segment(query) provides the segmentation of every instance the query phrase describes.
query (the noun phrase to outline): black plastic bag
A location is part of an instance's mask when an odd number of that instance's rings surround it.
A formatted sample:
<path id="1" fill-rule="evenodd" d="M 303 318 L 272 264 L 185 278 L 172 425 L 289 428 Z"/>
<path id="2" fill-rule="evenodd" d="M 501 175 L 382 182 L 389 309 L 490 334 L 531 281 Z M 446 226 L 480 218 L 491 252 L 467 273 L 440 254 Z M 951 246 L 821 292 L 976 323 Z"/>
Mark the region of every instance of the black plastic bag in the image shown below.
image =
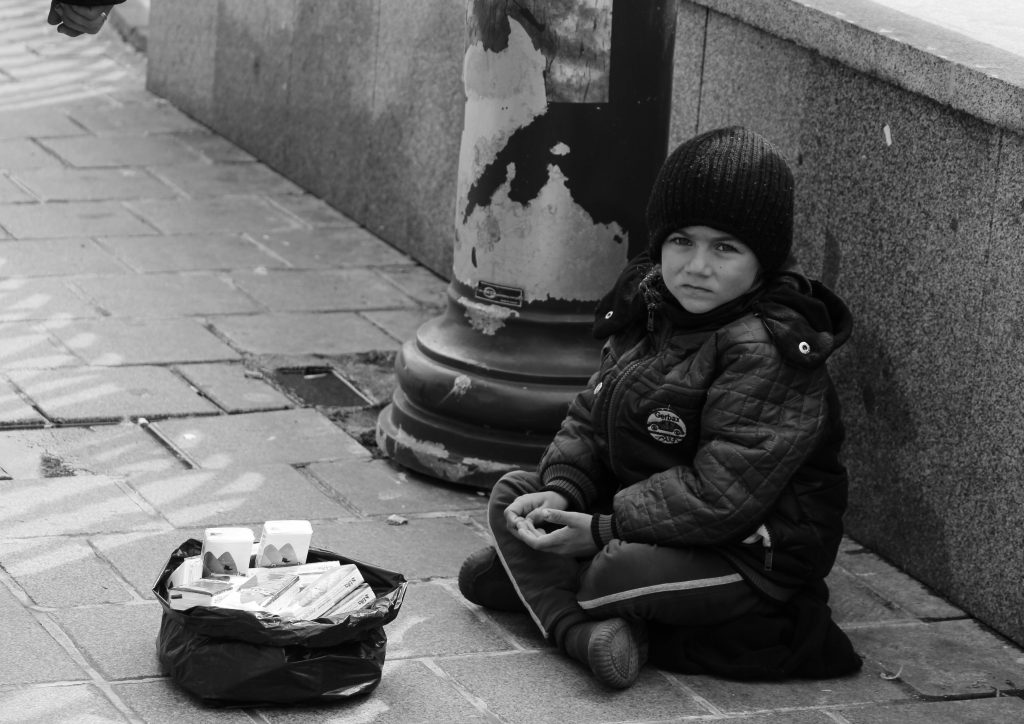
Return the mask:
<path id="1" fill-rule="evenodd" d="M 310 547 L 307 562 L 334 560 L 355 564 L 378 598 L 369 607 L 334 618 L 321 618 L 314 621 L 286 620 L 271 614 L 212 607 L 196 607 L 182 611 L 172 609 L 168 603 L 166 581 L 184 558 L 201 553 L 201 542 L 190 538 L 173 553 L 153 589 L 164 610 L 156 645 L 162 670 L 189 693 L 212 705 L 292 704 L 336 701 L 371 692 L 381 681 L 387 640 L 382 627 L 396 617 L 403 602 L 407 584 L 404 576 L 320 549 Z"/>

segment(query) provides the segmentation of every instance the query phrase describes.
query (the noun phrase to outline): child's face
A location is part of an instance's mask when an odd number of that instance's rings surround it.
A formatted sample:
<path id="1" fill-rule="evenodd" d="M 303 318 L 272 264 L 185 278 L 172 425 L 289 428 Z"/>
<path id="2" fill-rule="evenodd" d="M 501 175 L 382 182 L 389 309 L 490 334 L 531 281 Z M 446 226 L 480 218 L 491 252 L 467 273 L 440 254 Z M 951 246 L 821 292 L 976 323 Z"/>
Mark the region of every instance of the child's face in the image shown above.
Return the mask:
<path id="1" fill-rule="evenodd" d="M 739 297 L 752 289 L 758 280 L 760 265 L 751 249 L 730 234 L 705 226 L 688 226 L 671 233 L 663 244 L 661 257 L 662 273 L 666 286 L 686 311 L 693 313 L 703 313 L 714 309 Z"/>

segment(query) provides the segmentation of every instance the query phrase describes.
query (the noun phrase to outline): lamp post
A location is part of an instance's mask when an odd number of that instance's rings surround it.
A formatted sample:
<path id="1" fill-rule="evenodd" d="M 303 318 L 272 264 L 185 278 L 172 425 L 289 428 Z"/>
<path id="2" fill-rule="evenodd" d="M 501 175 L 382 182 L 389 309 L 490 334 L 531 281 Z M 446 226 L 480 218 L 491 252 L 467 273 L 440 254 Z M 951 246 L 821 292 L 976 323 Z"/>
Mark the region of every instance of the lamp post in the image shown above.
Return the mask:
<path id="1" fill-rule="evenodd" d="M 628 258 L 646 246 L 644 212 L 648 193 L 667 150 L 676 12 L 676 0 L 469 0 L 464 78 L 466 97 L 456 202 L 453 266 L 445 313 L 424 323 L 402 348 L 396 362 L 397 390 L 377 422 L 377 442 L 397 463 L 445 481 L 486 488 L 511 469 L 534 469 L 566 412 L 568 404 L 597 367 L 600 345 L 591 335 L 594 305 L 613 283 Z"/>

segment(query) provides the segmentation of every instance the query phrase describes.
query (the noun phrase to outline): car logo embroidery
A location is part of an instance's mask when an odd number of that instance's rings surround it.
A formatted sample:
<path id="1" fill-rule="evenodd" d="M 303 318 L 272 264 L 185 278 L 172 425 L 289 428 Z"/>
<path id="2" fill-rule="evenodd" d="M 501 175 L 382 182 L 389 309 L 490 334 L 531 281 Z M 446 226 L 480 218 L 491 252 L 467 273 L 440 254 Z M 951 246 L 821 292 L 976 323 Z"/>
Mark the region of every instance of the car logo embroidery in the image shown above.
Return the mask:
<path id="1" fill-rule="evenodd" d="M 679 444 L 687 434 L 686 425 L 678 414 L 667 408 L 659 408 L 651 413 L 647 420 L 647 429 L 653 439 L 664 444 Z"/>

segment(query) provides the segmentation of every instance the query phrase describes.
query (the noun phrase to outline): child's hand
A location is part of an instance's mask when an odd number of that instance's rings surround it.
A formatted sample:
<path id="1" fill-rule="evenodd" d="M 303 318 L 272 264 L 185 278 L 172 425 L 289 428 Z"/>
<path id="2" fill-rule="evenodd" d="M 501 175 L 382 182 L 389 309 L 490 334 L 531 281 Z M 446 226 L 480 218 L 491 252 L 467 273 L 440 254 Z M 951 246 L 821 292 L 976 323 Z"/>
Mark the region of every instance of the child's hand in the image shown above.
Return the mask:
<path id="1" fill-rule="evenodd" d="M 518 538 L 533 549 L 560 555 L 578 558 L 591 557 L 599 551 L 591 533 L 592 515 L 550 508 L 539 508 L 530 512 L 518 527 L 513 531 Z M 556 527 L 550 532 L 544 530 Z"/>
<path id="2" fill-rule="evenodd" d="M 86 33 L 95 34 L 102 28 L 113 5 L 91 6 L 84 6 L 53 0 L 48 17 L 48 24 L 57 25 L 57 32 L 73 37 Z"/>
<path id="3" fill-rule="evenodd" d="M 552 491 L 541 491 L 525 494 L 517 498 L 505 509 L 504 513 L 507 529 L 514 534 L 521 525 L 532 526 L 527 520 L 527 516 L 533 511 L 542 508 L 565 510 L 568 506 L 568 500 L 562 495 Z"/>

